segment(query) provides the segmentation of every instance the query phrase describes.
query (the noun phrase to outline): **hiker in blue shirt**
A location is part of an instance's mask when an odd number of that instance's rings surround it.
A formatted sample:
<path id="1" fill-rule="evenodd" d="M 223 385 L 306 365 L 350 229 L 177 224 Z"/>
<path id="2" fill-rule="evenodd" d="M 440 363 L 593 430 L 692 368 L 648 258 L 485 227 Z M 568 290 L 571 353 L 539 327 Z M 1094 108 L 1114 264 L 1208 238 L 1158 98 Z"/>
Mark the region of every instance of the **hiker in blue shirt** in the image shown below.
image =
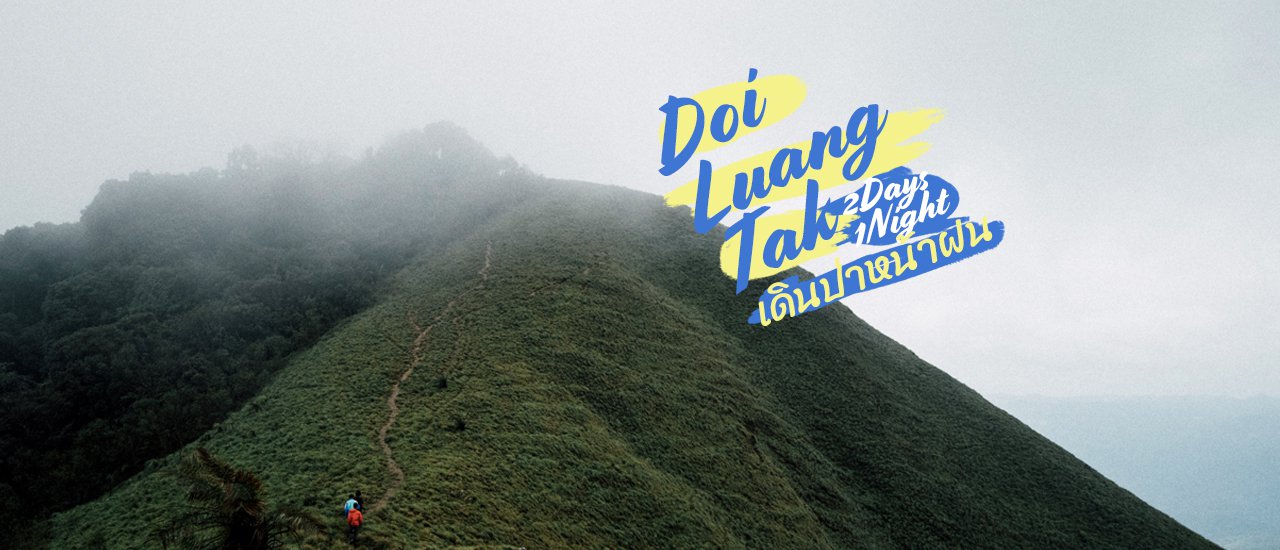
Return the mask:
<path id="1" fill-rule="evenodd" d="M 359 507 L 359 502 L 356 500 L 355 495 L 349 495 L 348 499 L 345 503 L 344 508 L 344 514 L 349 514 L 352 509 Z"/>

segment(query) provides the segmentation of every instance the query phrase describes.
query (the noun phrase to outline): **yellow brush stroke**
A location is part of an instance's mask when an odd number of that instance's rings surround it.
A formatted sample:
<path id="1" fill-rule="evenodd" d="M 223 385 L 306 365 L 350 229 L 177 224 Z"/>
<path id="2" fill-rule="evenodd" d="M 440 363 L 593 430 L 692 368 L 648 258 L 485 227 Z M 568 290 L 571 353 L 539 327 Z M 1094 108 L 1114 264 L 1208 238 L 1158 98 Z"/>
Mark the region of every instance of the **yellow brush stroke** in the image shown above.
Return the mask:
<path id="1" fill-rule="evenodd" d="M 923 109 L 914 111 L 888 113 L 883 131 L 878 138 L 872 160 L 863 177 L 870 177 L 904 165 L 922 155 L 931 145 L 926 142 L 906 142 L 920 134 L 944 117 L 940 109 Z M 782 148 L 777 148 L 713 170 L 708 197 L 708 212 L 714 213 L 731 204 L 735 174 L 750 173 L 754 167 L 764 167 L 766 175 L 774 157 Z M 849 146 L 842 157 L 826 159 L 821 170 L 809 170 L 803 178 L 819 180 L 820 188 L 825 189 L 847 183 L 843 175 L 844 160 L 856 150 L 856 146 Z M 806 186 L 794 181 L 785 187 L 775 187 L 763 198 L 754 199 L 752 207 L 803 195 Z M 698 185 L 696 178 L 664 196 L 669 206 L 694 205 Z M 804 151 L 807 164 L 811 139 L 786 146 Z"/>
<path id="2" fill-rule="evenodd" d="M 749 279 L 753 280 L 770 276 L 805 262 L 836 253 L 839 247 L 835 244 L 846 238 L 839 230 L 829 239 L 819 238 L 812 250 L 802 251 L 796 259 L 784 261 L 779 267 L 769 267 L 764 262 L 765 248 L 769 235 L 778 230 L 794 230 L 797 239 L 803 239 L 803 229 L 806 212 L 802 210 L 795 210 L 772 216 L 763 216 L 757 219 L 753 241 L 753 249 L 750 253 L 752 260 Z M 741 238 L 740 233 L 727 240 L 722 246 L 720 257 L 720 265 L 723 272 L 731 278 L 737 278 Z M 835 217 L 834 227 L 842 229 L 859 217 L 854 214 L 845 214 L 838 216 L 827 215 L 828 224 Z"/>
<path id="3" fill-rule="evenodd" d="M 796 76 L 779 74 L 761 77 L 752 82 L 742 81 L 708 89 L 692 96 L 704 110 L 704 128 L 696 152 L 711 151 L 782 120 L 796 111 L 803 102 L 807 93 L 806 85 Z M 732 139 L 723 143 L 712 138 L 709 130 L 714 112 L 720 105 L 734 105 L 740 114 L 737 132 Z M 757 90 L 754 112 L 758 114 L 761 104 L 766 105 L 760 124 L 754 127 L 747 127 L 742 123 L 745 93 L 749 89 Z M 677 138 L 675 145 L 677 150 L 688 141 L 694 130 L 694 115 L 691 107 L 681 109 L 676 130 Z M 659 142 L 665 136 L 666 117 L 659 131 Z"/>

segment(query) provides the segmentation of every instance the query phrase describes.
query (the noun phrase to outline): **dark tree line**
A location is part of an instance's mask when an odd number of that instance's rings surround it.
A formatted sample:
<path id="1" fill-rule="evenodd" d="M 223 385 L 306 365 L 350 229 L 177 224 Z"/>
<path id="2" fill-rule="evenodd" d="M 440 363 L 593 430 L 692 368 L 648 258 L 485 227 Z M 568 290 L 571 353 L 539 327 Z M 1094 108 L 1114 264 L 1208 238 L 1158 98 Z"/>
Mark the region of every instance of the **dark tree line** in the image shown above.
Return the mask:
<path id="1" fill-rule="evenodd" d="M 381 281 L 417 255 L 484 220 L 473 206 L 515 200 L 535 180 L 508 159 L 498 159 L 453 126 L 440 124 L 398 137 L 359 160 L 319 157 L 300 149 L 262 156 L 247 148 L 233 152 L 224 171 L 208 169 L 185 175 L 134 174 L 128 181 L 107 181 L 78 223 L 15 228 L 0 237 L 0 465 L 0 514 L 33 518 L 95 498 L 141 469 L 147 460 L 168 454 L 194 439 L 257 392 L 291 354 L 307 346 L 336 324 L 371 303 Z"/>

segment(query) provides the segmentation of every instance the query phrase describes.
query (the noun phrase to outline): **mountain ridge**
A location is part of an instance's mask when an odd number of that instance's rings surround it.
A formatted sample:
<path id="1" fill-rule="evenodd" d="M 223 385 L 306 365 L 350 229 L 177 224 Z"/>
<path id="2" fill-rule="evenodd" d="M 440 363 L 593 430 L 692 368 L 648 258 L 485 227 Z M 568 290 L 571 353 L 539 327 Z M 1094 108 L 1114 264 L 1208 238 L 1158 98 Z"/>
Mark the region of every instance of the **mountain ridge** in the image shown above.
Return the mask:
<path id="1" fill-rule="evenodd" d="M 979 547 L 1213 548 L 1212 544 L 1135 497 L 839 306 L 760 329 L 741 322 L 768 279 L 735 296 L 716 266 L 723 227 L 701 236 L 689 229 L 688 210 L 667 208 L 658 196 L 612 187 L 516 174 L 487 183 L 451 181 L 470 195 L 446 208 L 421 206 L 449 218 L 375 294 L 370 305 L 334 325 L 315 343 L 296 353 L 258 394 L 194 442 L 263 477 L 271 498 L 329 518 L 350 490 L 393 495 L 374 504 L 364 536 L 372 547 L 462 546 Z M 55 515 L 50 524 L 54 547 L 148 548 L 151 531 L 181 507 L 181 491 L 169 476 L 182 451 L 157 460 L 104 497 Z M 430 146 L 400 150 L 406 162 L 372 168 L 395 185 L 410 188 L 439 171 L 414 159 L 432 156 Z M 303 547 L 326 547 L 337 532 L 335 527 L 311 536 Z"/>

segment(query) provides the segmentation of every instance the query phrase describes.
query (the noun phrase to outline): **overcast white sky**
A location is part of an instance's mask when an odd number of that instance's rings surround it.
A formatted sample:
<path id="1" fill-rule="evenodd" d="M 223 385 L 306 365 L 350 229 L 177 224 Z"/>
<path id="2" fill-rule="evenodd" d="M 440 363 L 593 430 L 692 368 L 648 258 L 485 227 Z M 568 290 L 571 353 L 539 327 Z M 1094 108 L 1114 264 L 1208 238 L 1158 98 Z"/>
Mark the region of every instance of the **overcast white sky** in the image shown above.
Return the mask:
<path id="1" fill-rule="evenodd" d="M 356 153 L 396 132 L 447 118 L 484 143 L 548 176 L 597 181 L 664 193 L 687 179 L 658 175 L 658 109 L 668 94 L 685 95 L 744 78 L 748 68 L 796 75 L 808 84 L 809 99 L 791 119 L 716 152 L 725 161 L 802 139 L 812 130 L 843 122 L 857 105 L 875 102 L 892 111 L 938 106 L 948 117 L 924 135 L 934 148 L 911 167 L 941 175 L 960 188 L 962 214 L 1004 219 L 1009 233 L 998 250 L 914 280 L 847 300 L 858 314 L 955 377 L 984 393 L 1280 395 L 1280 256 L 1277 185 L 1272 179 L 1280 82 L 1280 12 L 1274 3 L 1148 4 L 1102 2 L 1071 7 L 958 3 L 907 6 L 683 4 L 601 8 L 584 4 L 505 5 L 459 8 L 404 3 L 250 2 L 182 6 L 157 2 L 0 5 L 0 229 L 42 221 L 75 221 L 102 181 L 142 170 L 183 172 L 224 164 L 226 153 L 239 145 L 313 139 Z"/>

